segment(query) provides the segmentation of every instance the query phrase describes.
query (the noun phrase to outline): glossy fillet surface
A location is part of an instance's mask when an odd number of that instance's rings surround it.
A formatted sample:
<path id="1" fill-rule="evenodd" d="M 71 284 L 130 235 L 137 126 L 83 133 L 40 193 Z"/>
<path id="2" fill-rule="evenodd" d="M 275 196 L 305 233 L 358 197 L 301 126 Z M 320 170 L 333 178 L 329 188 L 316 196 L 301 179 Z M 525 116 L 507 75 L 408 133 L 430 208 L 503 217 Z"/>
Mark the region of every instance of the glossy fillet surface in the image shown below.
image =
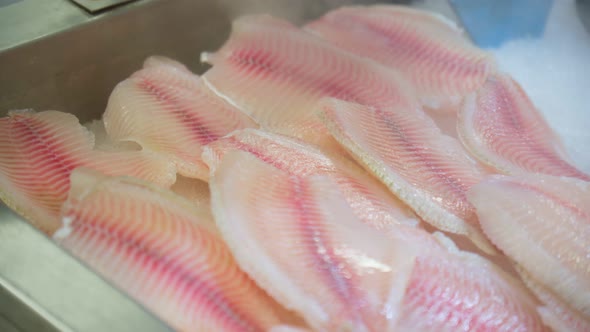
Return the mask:
<path id="1" fill-rule="evenodd" d="M 264 331 L 283 322 L 279 319 L 278 305 L 265 294 L 237 265 L 227 247 L 220 237 L 208 214 L 181 197 L 143 182 L 124 177 L 106 178 L 85 170 L 76 170 L 72 175 L 72 188 L 68 199 L 61 212 L 62 227 L 53 235 L 56 241 L 176 329 L 180 331 Z"/>
<path id="2" fill-rule="evenodd" d="M 183 177 L 184 176 L 177 176 L 177 180 L 170 188 L 171 191 L 191 202 L 194 206 L 211 215 L 210 202 L 210 193 L 208 183 L 202 180 Z"/>
<path id="3" fill-rule="evenodd" d="M 137 143 L 129 141 L 118 141 L 114 140 L 107 134 L 105 126 L 103 120 L 92 120 L 82 125 L 89 131 L 94 135 L 94 147 L 96 150 L 109 151 L 138 151 L 142 149 Z"/>
<path id="4" fill-rule="evenodd" d="M 410 206 L 427 222 L 436 227 L 449 232 L 466 235 L 485 251 L 493 251 L 490 244 L 480 230 L 474 208 L 467 200 L 466 192 L 475 184 L 482 180 L 485 174 L 461 147 L 459 142 L 449 136 L 443 135 L 426 114 L 398 109 L 365 106 L 327 98 L 320 104 L 319 110 L 326 125 L 337 140 L 362 164 L 391 189 L 399 198 Z"/>
<path id="5" fill-rule="evenodd" d="M 582 315 L 579 311 L 574 309 L 561 299 L 555 293 L 544 287 L 536 280 L 520 267 L 519 270 L 522 278 L 537 297 L 543 304 L 538 309 L 539 313 L 546 325 L 550 327 L 555 331 L 562 331 L 581 332 L 590 331 L 590 321 Z"/>
<path id="6" fill-rule="evenodd" d="M 69 174 L 76 168 L 81 166 L 88 167 L 109 175 L 127 175 L 136 177 L 165 186 L 170 186 L 175 181 L 176 171 L 173 164 L 147 152 L 139 151 L 102 151 L 94 150 L 94 135 L 81 125 L 74 115 L 53 111 L 48 111 L 36 113 L 32 111 L 12 112 L 6 117 L 0 119 L 0 197 L 7 205 L 15 210 L 44 232 L 50 234 L 59 226 L 57 217 L 61 204 L 65 201 L 70 184 Z"/>
<path id="7" fill-rule="evenodd" d="M 118 84 L 111 95 L 103 118 L 107 132 L 113 141 L 134 141 L 145 149 L 159 153 L 175 162 L 180 174 L 194 178 L 206 178 L 208 170 L 200 158 L 203 146 L 236 129 L 257 126 L 251 119 L 210 91 L 203 83 L 199 77 L 193 74 L 180 64 L 165 58 L 149 58 L 146 62 L 145 68 L 135 73 L 128 79 Z"/>
<path id="8" fill-rule="evenodd" d="M 252 117 L 265 129 L 300 138 L 316 144 L 328 145 L 331 140 L 314 112 L 314 104 L 322 97 L 333 97 L 365 104 L 396 104 L 405 97 L 401 87 L 397 83 L 397 76 L 372 61 L 366 61 L 339 49 L 285 21 L 267 16 L 245 16 L 234 21 L 231 35 L 221 49 L 214 53 L 206 53 L 202 55 L 203 60 L 213 65 L 201 78 L 220 95 Z"/>
<path id="9" fill-rule="evenodd" d="M 579 311 L 586 319 L 590 318 L 590 183 L 571 178 L 563 178 L 539 175 L 511 177 L 496 176 L 475 186 L 469 194 L 470 200 L 476 207 L 482 227 L 493 243 L 516 262 L 536 281 L 574 309 Z"/>
<path id="10" fill-rule="evenodd" d="M 332 156 L 328 157 L 316 148 L 300 140 L 252 129 L 245 129 L 231 134 L 207 146 L 205 154 L 203 158 L 212 168 L 216 168 L 225 155 L 234 151 L 241 151 L 249 153 L 264 162 L 295 176 L 305 177 L 317 174 L 322 174 L 333 179 L 356 215 L 373 227 L 388 232 L 395 232 L 397 224 L 416 225 L 420 222 L 409 208 L 388 191 L 386 187 L 359 166 L 355 162 L 344 157 Z"/>
<path id="11" fill-rule="evenodd" d="M 176 182 L 172 185 L 170 189 L 177 194 L 181 196 L 195 204 L 199 206 L 208 206 L 210 199 L 208 184 L 207 182 L 201 180 L 188 178 L 179 176 Z"/>
<path id="12" fill-rule="evenodd" d="M 448 109 L 452 105 L 456 105 L 469 93 L 480 87 L 495 66 L 494 61 L 490 55 L 471 44 L 455 24 L 441 16 L 400 6 L 391 6 L 380 5 L 367 7 L 345 7 L 330 12 L 319 19 L 306 25 L 305 30 L 312 32 L 327 41 L 350 52 L 376 61 L 399 72 L 414 86 L 416 93 L 424 105 L 434 108 Z"/>
<path id="13" fill-rule="evenodd" d="M 532 299 L 516 282 L 481 257 L 459 251 L 441 235 L 434 236 L 418 228 L 400 225 L 398 237 L 387 236 L 368 227 L 356 217 L 332 180 L 320 174 L 303 178 L 280 170 L 244 152 L 227 153 L 216 169 L 211 180 L 212 206 L 218 227 L 241 267 L 282 304 L 300 313 L 316 331 L 544 331 L 543 326 Z"/>
<path id="14" fill-rule="evenodd" d="M 496 74 L 490 77 L 478 91 L 467 98 L 459 114 L 458 123 L 458 130 L 459 136 L 468 150 L 481 161 L 505 173 L 516 174 L 532 172 L 558 176 L 576 177 L 583 180 L 590 181 L 590 175 L 583 173 L 569 162 L 559 138 L 547 123 L 520 85 L 507 74 Z"/>

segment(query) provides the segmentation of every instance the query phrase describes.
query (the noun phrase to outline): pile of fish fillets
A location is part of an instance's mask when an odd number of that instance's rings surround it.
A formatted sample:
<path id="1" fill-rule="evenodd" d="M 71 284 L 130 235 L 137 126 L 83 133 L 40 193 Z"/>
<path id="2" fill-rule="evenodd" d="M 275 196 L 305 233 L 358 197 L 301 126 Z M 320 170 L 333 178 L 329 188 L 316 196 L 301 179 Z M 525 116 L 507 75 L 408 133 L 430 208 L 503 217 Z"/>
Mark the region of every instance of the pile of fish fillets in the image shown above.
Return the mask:
<path id="1" fill-rule="evenodd" d="M 590 176 L 577 169 L 569 160 L 556 136 L 518 83 L 496 66 L 493 57 L 472 45 L 454 24 L 429 13 L 396 6 L 339 8 L 301 28 L 271 16 L 247 16 L 235 20 L 230 37 L 218 51 L 200 56 L 213 67 L 199 77 L 171 58 L 150 57 L 143 68 L 115 87 L 101 120 L 82 125 L 74 115 L 53 111 L 15 111 L 0 120 L 0 188 L 3 201 L 41 230 L 176 329 L 186 331 L 590 331 Z"/>

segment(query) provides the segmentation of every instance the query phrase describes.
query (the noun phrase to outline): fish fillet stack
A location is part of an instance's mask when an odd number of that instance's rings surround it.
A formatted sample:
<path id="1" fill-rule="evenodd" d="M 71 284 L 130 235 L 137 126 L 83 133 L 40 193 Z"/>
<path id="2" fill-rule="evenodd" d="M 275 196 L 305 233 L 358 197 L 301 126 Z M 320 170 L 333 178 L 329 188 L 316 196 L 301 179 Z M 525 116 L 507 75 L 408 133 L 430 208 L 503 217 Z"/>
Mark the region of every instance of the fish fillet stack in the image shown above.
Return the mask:
<path id="1" fill-rule="evenodd" d="M 491 55 L 471 44 L 458 27 L 442 17 L 404 7 L 380 5 L 337 9 L 302 27 L 265 15 L 237 18 L 229 38 L 219 50 L 200 55 L 212 67 L 200 77 L 172 59 L 151 56 L 137 72 L 114 88 L 102 119 L 81 126 L 74 116 L 54 111 L 15 111 L 0 120 L 0 199 L 178 331 L 590 331 L 590 176 L 571 163 L 558 138 L 518 83 L 497 67 Z"/>

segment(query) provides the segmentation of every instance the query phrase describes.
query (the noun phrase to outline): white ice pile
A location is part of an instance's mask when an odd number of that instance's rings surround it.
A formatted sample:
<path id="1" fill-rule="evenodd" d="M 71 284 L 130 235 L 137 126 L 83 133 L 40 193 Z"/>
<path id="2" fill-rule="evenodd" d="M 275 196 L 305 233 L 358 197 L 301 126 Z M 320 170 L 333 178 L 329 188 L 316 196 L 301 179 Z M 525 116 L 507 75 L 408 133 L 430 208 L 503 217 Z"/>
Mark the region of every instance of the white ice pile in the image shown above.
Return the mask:
<path id="1" fill-rule="evenodd" d="M 579 18 L 574 0 L 555 0 L 546 25 L 546 29 L 542 38 L 513 40 L 492 51 L 496 56 L 501 68 L 512 75 L 519 81 L 551 125 L 561 136 L 571 158 L 584 172 L 590 172 L 590 35 L 585 29 Z"/>

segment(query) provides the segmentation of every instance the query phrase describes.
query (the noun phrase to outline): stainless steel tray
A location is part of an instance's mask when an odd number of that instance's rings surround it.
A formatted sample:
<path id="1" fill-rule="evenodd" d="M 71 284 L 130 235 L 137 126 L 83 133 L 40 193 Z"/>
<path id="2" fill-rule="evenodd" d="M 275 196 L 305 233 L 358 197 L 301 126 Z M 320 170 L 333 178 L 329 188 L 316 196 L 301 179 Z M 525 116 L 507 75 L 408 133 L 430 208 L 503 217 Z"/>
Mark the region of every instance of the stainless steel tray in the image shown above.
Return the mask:
<path id="1" fill-rule="evenodd" d="M 371 3 L 376 1 L 316 0 L 176 0 L 98 1 L 108 8 L 84 7 L 90 1 L 46 0 L 0 0 L 0 116 L 4 116 L 8 110 L 30 108 L 38 110 L 53 109 L 73 113 L 82 121 L 100 117 L 110 93 L 116 84 L 140 68 L 144 58 L 154 54 L 164 55 L 180 60 L 198 74 L 205 69 L 199 62 L 200 51 L 217 49 L 227 37 L 232 19 L 242 14 L 264 12 L 283 17 L 297 23 L 316 17 L 331 8 L 348 3 Z M 36 230 L 0 203 L 0 331 L 143 331 L 169 331 L 168 327 L 58 247 L 48 238 Z M 437 4 L 433 9 L 455 19 L 447 1 L 431 2 Z M 396 1 L 422 6 L 428 6 L 422 1 Z"/>

